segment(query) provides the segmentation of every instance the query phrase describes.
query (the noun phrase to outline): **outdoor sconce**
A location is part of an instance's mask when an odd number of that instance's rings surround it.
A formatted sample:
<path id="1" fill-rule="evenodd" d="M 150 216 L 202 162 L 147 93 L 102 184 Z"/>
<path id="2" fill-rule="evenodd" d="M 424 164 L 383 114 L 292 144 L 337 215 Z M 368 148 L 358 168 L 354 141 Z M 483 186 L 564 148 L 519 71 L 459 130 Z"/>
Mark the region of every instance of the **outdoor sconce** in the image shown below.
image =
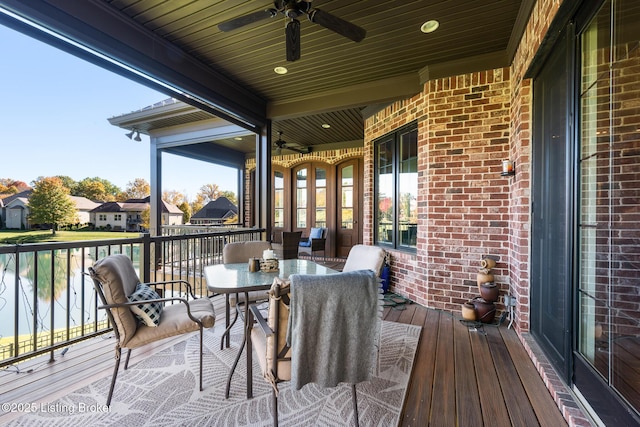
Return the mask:
<path id="1" fill-rule="evenodd" d="M 132 129 L 131 132 L 125 134 L 129 139 L 133 139 L 135 141 L 139 142 L 141 141 L 140 132 L 135 129 Z M 135 138 L 133 138 L 133 135 L 136 134 Z"/>
<path id="2" fill-rule="evenodd" d="M 507 159 L 502 161 L 502 170 L 501 175 L 504 176 L 511 176 L 515 175 L 515 166 L 514 164 L 511 160 Z"/>

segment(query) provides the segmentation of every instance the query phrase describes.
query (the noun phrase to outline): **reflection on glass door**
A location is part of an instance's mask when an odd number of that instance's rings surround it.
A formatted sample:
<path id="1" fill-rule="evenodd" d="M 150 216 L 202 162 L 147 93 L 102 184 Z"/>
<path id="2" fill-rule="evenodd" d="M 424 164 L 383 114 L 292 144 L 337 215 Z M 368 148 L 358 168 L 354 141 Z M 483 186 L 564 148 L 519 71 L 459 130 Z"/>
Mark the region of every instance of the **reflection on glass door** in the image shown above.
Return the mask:
<path id="1" fill-rule="evenodd" d="M 295 177 L 296 192 L 295 229 L 303 229 L 307 227 L 307 168 L 297 170 Z"/>
<path id="2" fill-rule="evenodd" d="M 308 163 L 297 166 L 293 171 L 295 179 L 294 222 L 292 229 L 294 231 L 302 231 L 304 236 L 309 234 L 311 227 L 325 228 L 329 228 L 332 222 L 330 218 L 335 207 L 329 205 L 329 201 L 335 197 L 330 189 L 331 176 L 330 172 L 326 165 L 317 165 L 313 163 Z"/>
<path id="3" fill-rule="evenodd" d="M 284 217 L 285 201 L 284 190 L 285 192 L 284 183 L 284 176 L 283 172 L 279 171 L 274 171 L 274 228 L 284 228 Z"/>
<path id="4" fill-rule="evenodd" d="M 579 329 L 578 352 L 599 378 L 595 383 L 604 383 L 636 411 L 640 411 L 640 113 L 638 106 L 640 74 L 640 3 L 636 0 L 619 0 L 606 2 L 581 35 L 580 129 L 579 250 Z M 581 377 L 577 376 L 576 384 L 581 384 Z"/>
<path id="5" fill-rule="evenodd" d="M 354 187 L 353 173 L 354 165 L 349 165 L 341 169 L 340 202 L 341 202 L 340 213 L 341 217 L 340 222 L 340 227 L 343 229 L 354 229 L 354 219 L 353 215 L 354 205 L 353 185 Z"/>
<path id="6" fill-rule="evenodd" d="M 351 160 L 338 165 L 337 172 L 337 186 L 338 196 L 337 200 L 338 204 L 337 209 L 336 250 L 336 255 L 342 257 L 346 257 L 353 245 L 360 243 L 359 210 L 361 201 L 359 197 L 358 184 L 358 179 L 360 171 L 358 160 Z"/>
<path id="7" fill-rule="evenodd" d="M 323 228 L 327 228 L 327 171 L 325 168 L 315 167 L 315 214 L 312 220 L 314 227 Z"/>
<path id="8" fill-rule="evenodd" d="M 417 132 L 413 131 L 402 134 L 400 138 L 399 151 L 399 203 L 398 207 L 399 217 L 400 239 L 400 246 L 415 247 L 417 242 L 417 221 L 418 217 L 417 200 L 418 193 L 417 142 Z"/>

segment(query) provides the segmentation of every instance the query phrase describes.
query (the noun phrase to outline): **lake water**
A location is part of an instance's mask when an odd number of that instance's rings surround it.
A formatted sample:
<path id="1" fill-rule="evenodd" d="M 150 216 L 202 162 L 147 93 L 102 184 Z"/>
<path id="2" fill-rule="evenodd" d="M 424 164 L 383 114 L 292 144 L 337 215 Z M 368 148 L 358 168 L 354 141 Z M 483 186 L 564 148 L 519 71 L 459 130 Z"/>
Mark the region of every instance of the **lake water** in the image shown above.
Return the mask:
<path id="1" fill-rule="evenodd" d="M 41 290 L 41 296 L 36 295 L 32 280 L 28 277 L 32 268 L 28 263 L 21 261 L 20 265 L 26 266 L 27 272 L 23 269 L 16 283 L 15 262 L 15 255 L 0 255 L 0 338 L 5 338 L 13 336 L 15 332 L 14 326 L 17 315 L 18 335 L 30 334 L 34 332 L 34 315 L 36 320 L 38 333 L 63 328 L 81 326 L 83 319 L 85 324 L 95 320 L 96 296 L 91 279 L 83 275 L 81 268 L 72 268 L 69 283 L 66 283 L 66 271 L 56 277 L 55 292 L 56 296 L 50 302 L 51 274 L 50 268 L 38 268 L 38 275 L 41 286 L 46 283 L 46 289 Z M 98 315 L 98 320 L 102 320 L 107 317 L 101 309 Z"/>

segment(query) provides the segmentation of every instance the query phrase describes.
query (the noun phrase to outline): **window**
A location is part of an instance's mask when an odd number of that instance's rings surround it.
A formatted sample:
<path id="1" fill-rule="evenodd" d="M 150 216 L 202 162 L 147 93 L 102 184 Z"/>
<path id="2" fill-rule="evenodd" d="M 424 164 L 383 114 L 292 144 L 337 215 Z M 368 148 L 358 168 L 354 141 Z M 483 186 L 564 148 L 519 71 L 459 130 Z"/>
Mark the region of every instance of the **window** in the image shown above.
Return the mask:
<path id="1" fill-rule="evenodd" d="M 580 36 L 579 150 L 578 225 L 578 284 L 579 336 L 577 347 L 581 360 L 585 360 L 598 375 L 590 380 L 593 384 L 605 384 L 636 410 L 640 412 L 640 396 L 637 386 L 640 382 L 640 372 L 629 367 L 640 365 L 640 356 L 636 348 L 640 331 L 640 314 L 638 296 L 638 286 L 640 275 L 640 226 L 638 213 L 640 209 L 640 144 L 640 111 L 637 107 L 640 76 L 640 27 L 637 19 L 640 8 L 636 0 L 607 1 L 592 19 Z M 599 391 L 591 397 L 594 402 L 605 394 Z"/>
<path id="2" fill-rule="evenodd" d="M 299 170 L 296 174 L 296 218 L 295 227 L 300 229 L 301 228 L 307 228 L 307 168 Z"/>
<path id="3" fill-rule="evenodd" d="M 107 214 L 99 214 L 98 216 L 98 220 L 101 221 L 105 221 L 107 220 L 106 215 Z"/>
<path id="4" fill-rule="evenodd" d="M 418 184 L 417 161 L 417 127 L 415 123 L 385 136 L 374 143 L 375 151 L 375 206 L 377 207 L 375 215 L 375 239 L 376 243 L 395 248 L 412 251 L 416 249 L 417 231 L 417 204 Z"/>
<path id="5" fill-rule="evenodd" d="M 117 221 L 121 221 L 122 219 L 122 215 L 120 214 L 115 214 L 114 216 L 114 220 Z"/>
<path id="6" fill-rule="evenodd" d="M 325 169 L 317 167 L 315 170 L 315 227 L 323 228 L 327 226 L 327 181 L 326 176 L 327 174 Z"/>
<path id="7" fill-rule="evenodd" d="M 354 184 L 354 180 L 353 178 L 354 168 L 353 164 L 342 168 L 341 193 L 341 219 L 340 226 L 344 229 L 354 229 L 354 217 L 353 213 L 354 209 L 354 196 L 353 192 Z"/>
<path id="8" fill-rule="evenodd" d="M 275 171 L 274 176 L 274 227 L 280 228 L 284 228 L 284 213 L 285 209 L 284 202 L 285 198 L 284 193 L 285 189 L 284 182 L 284 176 L 283 172 L 279 171 Z"/>

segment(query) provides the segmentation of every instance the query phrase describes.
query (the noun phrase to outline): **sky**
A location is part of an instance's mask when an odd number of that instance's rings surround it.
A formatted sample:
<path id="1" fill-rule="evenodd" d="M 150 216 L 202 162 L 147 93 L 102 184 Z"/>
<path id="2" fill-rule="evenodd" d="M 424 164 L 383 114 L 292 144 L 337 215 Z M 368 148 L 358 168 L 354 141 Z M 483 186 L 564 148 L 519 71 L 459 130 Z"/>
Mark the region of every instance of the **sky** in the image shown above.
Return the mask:
<path id="1" fill-rule="evenodd" d="M 106 179 L 124 190 L 128 183 L 139 177 L 150 183 L 150 160 L 149 136 L 141 134 L 142 142 L 132 141 L 125 136 L 127 131 L 109 124 L 108 118 L 135 111 L 170 97 L 146 87 L 6 27 L 0 25 L 0 85 L 2 100 L 0 111 L 0 177 L 31 183 L 40 176 L 66 175 L 77 181 L 95 177 Z M 177 156 L 164 154 L 162 158 L 162 191 L 179 191 L 193 201 L 201 185 L 216 184 L 223 190 L 237 192 L 237 170 Z"/>

